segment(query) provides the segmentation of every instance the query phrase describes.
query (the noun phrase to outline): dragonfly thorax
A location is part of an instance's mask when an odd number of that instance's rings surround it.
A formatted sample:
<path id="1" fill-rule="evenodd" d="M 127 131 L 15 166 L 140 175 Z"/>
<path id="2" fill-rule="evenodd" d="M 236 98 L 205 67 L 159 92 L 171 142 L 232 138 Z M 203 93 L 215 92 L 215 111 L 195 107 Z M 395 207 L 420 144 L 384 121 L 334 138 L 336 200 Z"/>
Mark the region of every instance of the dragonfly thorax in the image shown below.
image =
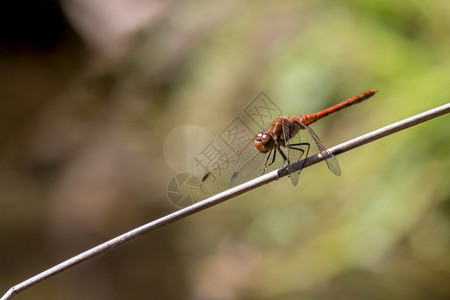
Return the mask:
<path id="1" fill-rule="evenodd" d="M 260 132 L 255 136 L 254 141 L 254 147 L 261 153 L 267 153 L 272 150 L 275 146 L 275 141 L 271 134 L 267 132 Z"/>

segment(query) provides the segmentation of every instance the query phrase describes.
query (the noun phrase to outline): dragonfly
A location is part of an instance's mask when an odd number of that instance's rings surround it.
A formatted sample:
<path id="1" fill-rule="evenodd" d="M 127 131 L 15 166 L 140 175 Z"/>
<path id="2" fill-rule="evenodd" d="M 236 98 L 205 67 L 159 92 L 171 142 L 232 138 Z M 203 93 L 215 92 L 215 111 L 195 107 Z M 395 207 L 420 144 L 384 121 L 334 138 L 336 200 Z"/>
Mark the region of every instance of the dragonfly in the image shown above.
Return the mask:
<path id="1" fill-rule="evenodd" d="M 299 116 L 275 118 L 267 130 L 259 132 L 241 148 L 237 149 L 222 161 L 218 162 L 203 176 L 201 188 L 204 193 L 214 193 L 240 184 L 263 174 L 269 169 L 277 165 L 277 161 L 281 160 L 280 170 L 287 169 L 293 185 L 297 186 L 299 175 L 302 169 L 294 172 L 291 168 L 292 164 L 308 156 L 312 140 L 323 157 L 330 171 L 338 177 L 341 173 L 337 159 L 323 144 L 309 125 L 335 112 L 368 99 L 377 93 L 377 89 L 371 89 L 356 95 L 328 108 L 318 112 Z"/>

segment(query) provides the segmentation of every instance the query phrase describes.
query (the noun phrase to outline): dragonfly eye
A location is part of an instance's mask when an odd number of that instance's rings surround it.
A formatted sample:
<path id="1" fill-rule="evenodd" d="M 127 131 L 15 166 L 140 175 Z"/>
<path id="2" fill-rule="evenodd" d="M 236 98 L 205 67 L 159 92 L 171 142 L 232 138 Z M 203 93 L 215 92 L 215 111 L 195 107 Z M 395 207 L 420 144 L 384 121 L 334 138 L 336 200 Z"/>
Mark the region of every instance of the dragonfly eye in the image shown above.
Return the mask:
<path id="1" fill-rule="evenodd" d="M 270 151 L 274 148 L 275 144 L 275 142 L 273 138 L 269 133 L 265 132 L 260 132 L 255 136 L 254 141 L 254 146 L 258 151 L 262 153 L 266 153 Z"/>

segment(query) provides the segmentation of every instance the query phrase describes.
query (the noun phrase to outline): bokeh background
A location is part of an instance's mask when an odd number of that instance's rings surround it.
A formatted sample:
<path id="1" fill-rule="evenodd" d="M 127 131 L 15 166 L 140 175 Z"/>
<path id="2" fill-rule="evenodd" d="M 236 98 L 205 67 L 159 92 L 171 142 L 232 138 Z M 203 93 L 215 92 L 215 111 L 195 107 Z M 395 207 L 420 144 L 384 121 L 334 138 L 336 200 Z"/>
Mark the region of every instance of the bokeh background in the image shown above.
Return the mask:
<path id="1" fill-rule="evenodd" d="M 261 91 L 266 92 L 288 116 L 318 111 L 367 89 L 380 89 L 376 97 L 312 125 L 327 147 L 450 101 L 450 2 L 445 0 L 365 1 L 185 1 L 17 0 L 0 4 L 0 293 L 6 292 L 9 287 L 76 254 L 128 230 L 179 209 L 167 199 L 167 182 L 181 170 L 173 170 L 166 160 L 171 150 L 163 147 L 173 129 L 194 125 L 216 135 Z M 17 299 L 288 299 L 446 299 L 450 298 L 450 118 L 444 116 L 338 156 L 343 176 L 335 178 L 323 163 L 304 170 L 298 187 L 294 187 L 286 178 L 156 231 L 93 260 L 84 263 L 18 295 Z M 191 153 L 197 142 L 181 135 L 179 147 Z"/>

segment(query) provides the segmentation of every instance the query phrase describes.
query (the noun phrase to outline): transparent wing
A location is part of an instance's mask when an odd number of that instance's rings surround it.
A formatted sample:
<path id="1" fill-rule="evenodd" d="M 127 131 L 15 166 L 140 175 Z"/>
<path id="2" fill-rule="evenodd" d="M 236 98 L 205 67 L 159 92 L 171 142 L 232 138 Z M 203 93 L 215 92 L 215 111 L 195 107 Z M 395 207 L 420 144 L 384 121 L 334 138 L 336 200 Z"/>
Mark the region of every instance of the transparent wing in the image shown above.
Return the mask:
<path id="1" fill-rule="evenodd" d="M 338 176 L 342 175 L 341 174 L 341 170 L 338 162 L 336 158 L 322 143 L 318 137 L 312 129 L 301 121 L 302 120 L 296 120 L 309 135 L 314 141 L 318 149 L 324 158 L 329 170 L 334 174 Z M 304 130 L 299 130 L 302 131 Z"/>
<path id="2" fill-rule="evenodd" d="M 219 192 L 240 184 L 261 175 L 263 169 L 268 155 L 258 152 L 253 145 L 253 138 L 240 149 L 235 151 L 225 159 L 215 164 L 211 170 L 206 173 L 202 180 L 202 193 L 211 194 Z M 276 162 L 266 169 L 267 172 L 275 168 Z"/>
<path id="3" fill-rule="evenodd" d="M 296 132 L 295 127 L 301 125 L 287 121 L 282 124 L 283 131 L 283 135 L 286 140 L 285 143 L 285 148 L 287 153 L 288 163 L 286 167 L 289 173 L 289 176 L 294 187 L 298 184 L 299 179 L 299 175 L 302 169 L 296 172 L 293 170 L 291 170 L 292 164 L 299 161 L 307 156 L 309 152 L 310 145 L 304 137 L 301 130 Z"/>

